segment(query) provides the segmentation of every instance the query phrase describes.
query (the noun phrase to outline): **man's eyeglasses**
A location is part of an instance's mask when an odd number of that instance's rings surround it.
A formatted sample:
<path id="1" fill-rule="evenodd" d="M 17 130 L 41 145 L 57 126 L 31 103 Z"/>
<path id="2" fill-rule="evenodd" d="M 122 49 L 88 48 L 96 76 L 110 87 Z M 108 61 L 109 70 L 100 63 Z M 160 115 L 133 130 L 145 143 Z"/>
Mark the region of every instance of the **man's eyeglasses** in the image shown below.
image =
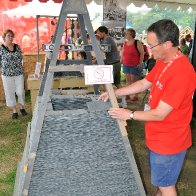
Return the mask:
<path id="1" fill-rule="evenodd" d="M 163 43 L 159 43 L 159 44 L 152 46 L 148 46 L 149 49 L 152 49 L 162 44 Z"/>

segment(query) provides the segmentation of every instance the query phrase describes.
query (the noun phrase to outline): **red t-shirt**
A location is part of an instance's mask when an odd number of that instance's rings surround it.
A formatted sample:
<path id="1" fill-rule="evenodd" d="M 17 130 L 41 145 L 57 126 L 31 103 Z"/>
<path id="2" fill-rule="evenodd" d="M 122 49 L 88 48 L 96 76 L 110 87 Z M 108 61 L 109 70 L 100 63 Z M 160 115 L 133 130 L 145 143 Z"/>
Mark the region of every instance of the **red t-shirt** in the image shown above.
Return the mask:
<path id="1" fill-rule="evenodd" d="M 194 69 L 185 54 L 174 61 L 168 69 L 164 73 L 162 72 L 166 65 L 162 60 L 158 60 L 155 66 L 152 70 L 147 76 L 146 79 L 152 83 L 149 99 L 150 108 L 152 109 L 156 108 L 160 100 L 161 100 L 173 107 L 172 112 L 162 121 L 157 122 L 153 121 L 146 122 L 145 130 L 146 138 L 146 144 L 150 150 L 160 154 L 175 154 L 180 152 L 190 147 L 192 143 L 191 136 L 190 121 L 192 117 L 192 97 L 195 90 L 196 77 Z M 161 77 L 159 76 L 163 73 Z"/>
<path id="2" fill-rule="evenodd" d="M 140 62 L 140 57 L 138 51 L 135 47 L 135 46 L 134 42 L 132 45 L 127 45 L 127 42 L 125 42 L 123 46 L 123 50 L 122 63 L 123 64 L 127 66 L 135 66 L 139 64 Z"/>

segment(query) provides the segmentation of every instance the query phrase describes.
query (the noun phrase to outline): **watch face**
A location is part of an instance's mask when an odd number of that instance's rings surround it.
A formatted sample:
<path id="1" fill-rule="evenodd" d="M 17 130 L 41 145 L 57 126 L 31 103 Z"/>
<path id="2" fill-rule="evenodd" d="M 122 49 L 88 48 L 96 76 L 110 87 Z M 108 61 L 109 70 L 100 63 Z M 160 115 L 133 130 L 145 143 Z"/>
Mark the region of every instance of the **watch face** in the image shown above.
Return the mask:
<path id="1" fill-rule="evenodd" d="M 133 112 L 130 114 L 130 118 L 133 119 L 134 117 L 134 113 Z"/>

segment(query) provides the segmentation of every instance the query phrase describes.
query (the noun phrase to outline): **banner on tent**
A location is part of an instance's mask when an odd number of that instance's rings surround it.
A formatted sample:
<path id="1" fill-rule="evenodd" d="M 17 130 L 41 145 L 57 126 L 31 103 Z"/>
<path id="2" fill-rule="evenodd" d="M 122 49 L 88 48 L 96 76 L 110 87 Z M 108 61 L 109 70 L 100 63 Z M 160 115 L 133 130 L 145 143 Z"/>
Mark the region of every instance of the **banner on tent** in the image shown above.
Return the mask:
<path id="1" fill-rule="evenodd" d="M 123 1 L 119 0 L 103 0 L 103 25 L 107 27 L 109 30 L 109 34 L 114 38 L 117 43 L 121 41 L 124 36 L 124 32 L 126 25 L 126 14 L 127 0 Z"/>

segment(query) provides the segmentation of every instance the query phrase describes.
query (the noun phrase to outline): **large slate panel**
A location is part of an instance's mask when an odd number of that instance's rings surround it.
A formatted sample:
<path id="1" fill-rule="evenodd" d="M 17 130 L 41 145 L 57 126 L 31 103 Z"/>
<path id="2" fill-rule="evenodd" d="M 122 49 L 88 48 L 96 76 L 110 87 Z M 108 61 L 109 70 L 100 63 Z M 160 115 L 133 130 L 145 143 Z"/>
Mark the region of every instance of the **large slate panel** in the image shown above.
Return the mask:
<path id="1" fill-rule="evenodd" d="M 90 96 L 83 97 L 73 97 L 72 100 L 74 106 L 75 114 L 70 114 L 66 111 L 71 110 L 61 103 L 66 103 L 68 99 L 52 99 L 53 106 L 58 108 L 58 111 L 66 109 L 64 114 L 57 117 L 56 112 L 53 116 L 51 112 L 45 116 L 44 123 L 31 179 L 29 191 L 29 196 L 114 196 L 129 196 L 140 195 L 134 174 L 127 155 L 122 138 L 120 134 L 117 122 L 110 117 L 107 112 L 109 105 L 107 104 L 103 107 L 102 103 L 97 101 L 96 100 L 94 105 Z M 81 103 L 81 99 L 83 105 L 87 112 L 82 114 L 77 114 L 76 103 Z M 87 105 L 94 106 L 91 111 Z"/>

